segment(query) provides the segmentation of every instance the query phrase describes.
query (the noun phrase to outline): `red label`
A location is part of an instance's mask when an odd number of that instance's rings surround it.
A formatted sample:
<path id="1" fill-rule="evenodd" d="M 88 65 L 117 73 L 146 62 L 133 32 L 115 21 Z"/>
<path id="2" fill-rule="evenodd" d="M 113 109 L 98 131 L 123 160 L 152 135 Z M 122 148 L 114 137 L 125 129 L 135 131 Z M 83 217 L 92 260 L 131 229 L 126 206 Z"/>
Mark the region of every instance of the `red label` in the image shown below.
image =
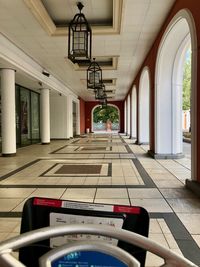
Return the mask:
<path id="1" fill-rule="evenodd" d="M 46 206 L 57 207 L 61 207 L 62 205 L 62 201 L 60 200 L 56 200 L 41 198 L 34 198 L 33 205 Z"/>
<path id="2" fill-rule="evenodd" d="M 139 207 L 135 207 L 121 206 L 114 206 L 114 207 L 113 211 L 117 213 L 124 213 L 122 212 L 127 213 L 136 214 L 140 214 L 141 210 Z"/>

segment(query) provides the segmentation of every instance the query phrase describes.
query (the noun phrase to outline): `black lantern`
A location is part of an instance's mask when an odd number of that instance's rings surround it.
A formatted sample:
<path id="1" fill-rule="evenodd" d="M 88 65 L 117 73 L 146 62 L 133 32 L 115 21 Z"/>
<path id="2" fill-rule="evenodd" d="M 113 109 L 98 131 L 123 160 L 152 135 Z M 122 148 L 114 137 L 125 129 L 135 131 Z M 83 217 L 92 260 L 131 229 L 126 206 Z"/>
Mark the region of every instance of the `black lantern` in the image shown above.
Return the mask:
<path id="1" fill-rule="evenodd" d="M 100 104 L 102 105 L 102 108 L 106 108 L 107 106 L 107 97 L 105 97 L 105 98 L 100 100 Z"/>
<path id="2" fill-rule="evenodd" d="M 78 2 L 77 6 L 79 7 L 80 13 L 76 14 L 73 19 L 69 24 L 68 48 L 68 58 L 74 63 L 86 62 L 90 62 L 91 60 L 91 55 L 92 37 L 92 33 L 91 28 L 86 19 L 84 14 L 81 11 L 84 6 L 81 2 Z"/>
<path id="3" fill-rule="evenodd" d="M 87 70 L 87 88 L 93 89 L 95 90 L 102 87 L 102 71 L 99 65 L 95 60 L 95 57 L 92 62 L 90 64 Z"/>
<path id="4" fill-rule="evenodd" d="M 98 100 L 105 99 L 107 96 L 105 90 L 105 86 L 103 83 L 102 86 L 99 88 L 95 90 L 95 99 L 100 99 Z"/>

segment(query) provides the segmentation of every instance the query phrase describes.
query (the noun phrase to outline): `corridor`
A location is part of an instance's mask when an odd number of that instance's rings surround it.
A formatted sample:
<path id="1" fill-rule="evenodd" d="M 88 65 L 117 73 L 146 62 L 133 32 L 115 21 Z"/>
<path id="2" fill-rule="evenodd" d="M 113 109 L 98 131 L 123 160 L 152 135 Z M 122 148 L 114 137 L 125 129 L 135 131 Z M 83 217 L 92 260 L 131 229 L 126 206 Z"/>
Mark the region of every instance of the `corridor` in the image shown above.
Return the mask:
<path id="1" fill-rule="evenodd" d="M 200 213 L 200 206 L 199 199 L 184 187 L 185 179 L 191 179 L 189 157 L 175 160 L 156 160 L 148 157 L 146 151 L 147 147 L 135 145 L 133 140 L 124 135 L 110 134 L 90 134 L 68 140 L 51 141 L 51 145 L 43 145 L 37 144 L 18 149 L 17 157 L 11 158 L 0 157 L 0 170 L 1 174 L 0 187 L 0 239 L 3 240 L 19 234 L 21 213 L 24 201 L 33 196 L 97 203 L 143 206 L 150 214 L 150 238 L 178 253 L 182 253 L 186 257 L 190 259 L 198 265 L 200 264 L 200 231 L 199 227 Z M 146 264 L 147 267 L 161 266 L 162 260 L 148 252 Z"/>

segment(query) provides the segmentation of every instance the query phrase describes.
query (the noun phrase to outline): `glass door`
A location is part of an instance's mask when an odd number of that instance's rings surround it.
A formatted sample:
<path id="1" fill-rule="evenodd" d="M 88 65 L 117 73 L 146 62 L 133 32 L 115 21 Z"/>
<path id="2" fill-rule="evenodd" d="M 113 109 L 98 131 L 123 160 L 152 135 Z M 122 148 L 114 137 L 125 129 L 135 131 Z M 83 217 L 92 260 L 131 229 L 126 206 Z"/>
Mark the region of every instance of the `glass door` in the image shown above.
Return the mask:
<path id="1" fill-rule="evenodd" d="M 40 121 L 39 116 L 40 112 L 39 107 L 39 94 L 32 92 L 31 93 L 31 135 L 32 143 L 38 143 L 40 140 Z"/>
<path id="2" fill-rule="evenodd" d="M 23 88 L 20 88 L 20 112 L 21 136 L 21 146 L 25 146 L 31 144 L 31 126 L 30 107 L 30 95 L 29 91 Z"/>

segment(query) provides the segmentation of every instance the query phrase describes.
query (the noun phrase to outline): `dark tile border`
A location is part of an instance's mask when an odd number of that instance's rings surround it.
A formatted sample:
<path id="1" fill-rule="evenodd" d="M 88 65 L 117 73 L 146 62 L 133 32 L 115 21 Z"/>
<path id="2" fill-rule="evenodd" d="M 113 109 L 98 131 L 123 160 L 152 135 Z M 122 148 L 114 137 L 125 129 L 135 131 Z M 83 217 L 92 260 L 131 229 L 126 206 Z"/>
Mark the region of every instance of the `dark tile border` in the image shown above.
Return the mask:
<path id="1" fill-rule="evenodd" d="M 132 150 L 131 150 L 129 146 L 121 136 L 120 135 L 120 139 L 125 147 L 128 153 L 130 153 L 134 154 Z"/>
<path id="2" fill-rule="evenodd" d="M 68 145 L 65 145 L 49 153 L 50 154 L 56 154 L 56 152 L 68 146 L 70 144 L 66 144 Z"/>
<path id="3" fill-rule="evenodd" d="M 128 188 L 126 187 L 133 188 L 155 188 L 156 186 L 144 168 L 141 164 L 138 159 L 134 158 L 125 158 L 125 159 L 132 160 L 140 175 L 144 183 L 144 185 L 107 185 L 93 185 L 89 186 L 79 185 L 78 186 L 74 185 L 64 185 L 64 187 L 71 188 L 83 187 L 84 188 L 90 187 L 91 188 L 106 188 L 104 187 L 113 188 Z M 0 176 L 0 181 L 4 180 L 28 167 L 29 167 L 42 160 L 50 160 L 54 159 L 55 161 L 55 158 L 46 158 L 42 159 L 42 158 L 31 162 L 7 174 L 1 177 Z M 14 188 L 23 188 L 27 187 L 34 188 L 53 188 L 53 186 L 57 187 L 55 188 L 60 188 L 60 185 L 44 185 L 27 185 L 21 184 L 23 185 L 0 185 L 0 188 L 7 188 L 5 187 Z M 80 160 L 84 159 L 85 161 L 94 160 L 92 159 L 103 160 L 101 159 L 110 160 L 115 160 L 124 159 L 122 158 L 121 157 L 117 158 L 76 158 L 76 160 Z M 103 164 L 108 164 L 108 174 L 100 177 L 112 177 L 112 163 L 106 163 L 106 162 Z M 44 172 L 38 176 L 41 177 L 50 177 L 54 178 L 50 175 L 44 175 L 47 173 L 59 163 L 56 163 Z M 74 158 L 56 158 L 56 160 L 62 159 L 67 160 L 71 160 Z M 68 176 L 65 177 L 80 177 L 82 176 L 72 175 Z M 94 174 L 93 177 L 99 177 L 99 175 L 95 176 Z M 65 176 L 61 176 L 59 177 L 63 177 Z"/>
<path id="4" fill-rule="evenodd" d="M 122 185 L 62 185 L 48 185 L 28 184 L 21 184 L 16 185 L 0 185 L 0 188 L 37 188 L 67 188 L 98 188 L 96 189 L 103 188 L 126 188 L 124 189 L 131 188 L 147 188 L 143 186 L 145 185 L 130 185 L 126 184 Z M 72 177 L 71 175 L 70 177 Z M 92 177 L 94 177 L 93 175 Z M 105 177 L 107 177 L 106 175 Z"/>
<path id="5" fill-rule="evenodd" d="M 17 169 L 8 173 L 7 174 L 0 177 L 0 181 L 5 180 L 7 178 L 8 178 L 13 175 L 19 172 L 20 171 L 24 170 L 24 169 L 33 165 L 41 160 L 42 159 L 39 159 L 35 160 L 31 162 L 28 162 L 30 163 L 24 165 L 21 167 L 20 167 Z"/>
<path id="6" fill-rule="evenodd" d="M 137 158 L 133 159 L 132 160 L 140 175 L 144 183 L 144 184 L 143 188 L 147 187 L 148 188 L 156 188 L 156 185 L 155 184 L 144 168 L 140 162 Z"/>
<path id="7" fill-rule="evenodd" d="M 105 147 L 105 150 L 101 151 L 103 152 L 98 152 L 94 153 L 93 151 L 98 150 L 98 149 L 91 150 L 93 149 L 89 150 L 85 150 L 85 151 L 89 151 L 88 152 L 84 152 L 85 155 L 85 153 L 88 154 L 100 154 L 98 153 L 103 154 L 107 154 L 108 152 L 106 151 L 112 151 L 112 146 L 96 146 L 94 147 L 96 148 L 100 147 L 101 149 L 103 147 L 104 148 Z M 85 148 L 84 147 L 84 145 L 81 145 L 83 146 L 79 146 L 79 147 L 73 151 L 76 151 L 81 147 Z M 84 150 L 80 150 L 79 152 L 84 151 Z M 92 145 L 91 145 L 87 147 L 92 147 Z M 106 150 L 108 147 L 110 149 Z M 88 153 L 91 151 L 92 153 Z M 82 154 L 84 153 L 79 153 Z M 66 154 L 68 154 L 67 152 Z"/>
<path id="8" fill-rule="evenodd" d="M 108 163 L 108 172 L 107 176 L 113 177 L 112 176 L 112 163 Z"/>
<path id="9" fill-rule="evenodd" d="M 121 135 L 119 135 L 119 137 L 123 144 L 124 142 L 126 144 L 125 140 L 123 139 Z"/>
<path id="10" fill-rule="evenodd" d="M 50 154 L 90 154 L 92 153 L 78 151 L 79 153 L 75 152 L 77 153 L 69 152 L 71 153 L 66 152 L 68 153 L 61 152 L 57 152 L 69 146 L 73 146 L 73 144 L 75 144 L 79 146 L 79 147 L 78 147 L 73 151 L 77 151 L 78 150 L 80 146 L 80 144 L 78 144 L 78 142 L 82 139 L 77 139 L 79 140 L 74 140 L 74 141 L 55 150 L 49 153 Z M 131 149 L 130 149 L 128 145 L 120 135 L 119 138 L 125 146 L 128 153 L 133 153 Z M 92 154 L 113 154 L 113 153 L 116 154 L 116 152 L 111 152 L 111 153 L 106 151 L 102 152 L 98 152 L 98 153 L 93 152 Z M 112 139 L 112 137 L 110 138 L 106 141 L 104 142 L 107 143 L 112 143 L 112 145 L 115 145 Z M 112 146 L 110 146 L 110 151 L 113 151 Z M 126 152 L 121 152 L 123 153 L 119 153 L 122 154 L 126 154 Z M 89 140 L 86 140 L 88 141 L 85 143 L 86 145 Z M 85 144 L 81 144 L 83 147 L 84 145 Z M 97 138 L 101 138 L 103 137 L 99 137 Z M 95 144 L 90 144 L 93 145 Z M 117 144 L 116 145 L 117 147 Z"/>
<path id="11" fill-rule="evenodd" d="M 0 218 L 21 218 L 22 216 L 22 212 L 0 212 Z"/>
<path id="12" fill-rule="evenodd" d="M 81 140 L 83 139 L 78 139 L 73 141 L 69 144 L 73 144 L 77 143 Z"/>
<path id="13" fill-rule="evenodd" d="M 126 155 L 129 153 L 125 152 L 113 152 L 105 151 L 103 152 L 95 152 L 97 153 L 93 152 L 92 153 L 84 152 L 80 152 L 82 153 L 78 152 L 74 153 L 73 152 L 67 153 L 60 153 L 62 152 L 58 153 L 54 153 L 57 155 L 78 155 L 85 154 L 92 155 L 90 154 L 95 155 L 100 155 L 104 154 L 107 155 L 111 154 L 115 154 L 124 155 L 122 154 Z M 130 153 L 133 154 L 133 152 Z M 52 154 L 51 152 L 50 154 Z"/>
<path id="14" fill-rule="evenodd" d="M 185 257 L 193 262 L 199 266 L 200 264 L 200 249 L 188 231 L 175 213 L 150 213 L 150 218 L 154 218 L 156 219 L 163 218 L 168 226 L 181 251 Z"/>

